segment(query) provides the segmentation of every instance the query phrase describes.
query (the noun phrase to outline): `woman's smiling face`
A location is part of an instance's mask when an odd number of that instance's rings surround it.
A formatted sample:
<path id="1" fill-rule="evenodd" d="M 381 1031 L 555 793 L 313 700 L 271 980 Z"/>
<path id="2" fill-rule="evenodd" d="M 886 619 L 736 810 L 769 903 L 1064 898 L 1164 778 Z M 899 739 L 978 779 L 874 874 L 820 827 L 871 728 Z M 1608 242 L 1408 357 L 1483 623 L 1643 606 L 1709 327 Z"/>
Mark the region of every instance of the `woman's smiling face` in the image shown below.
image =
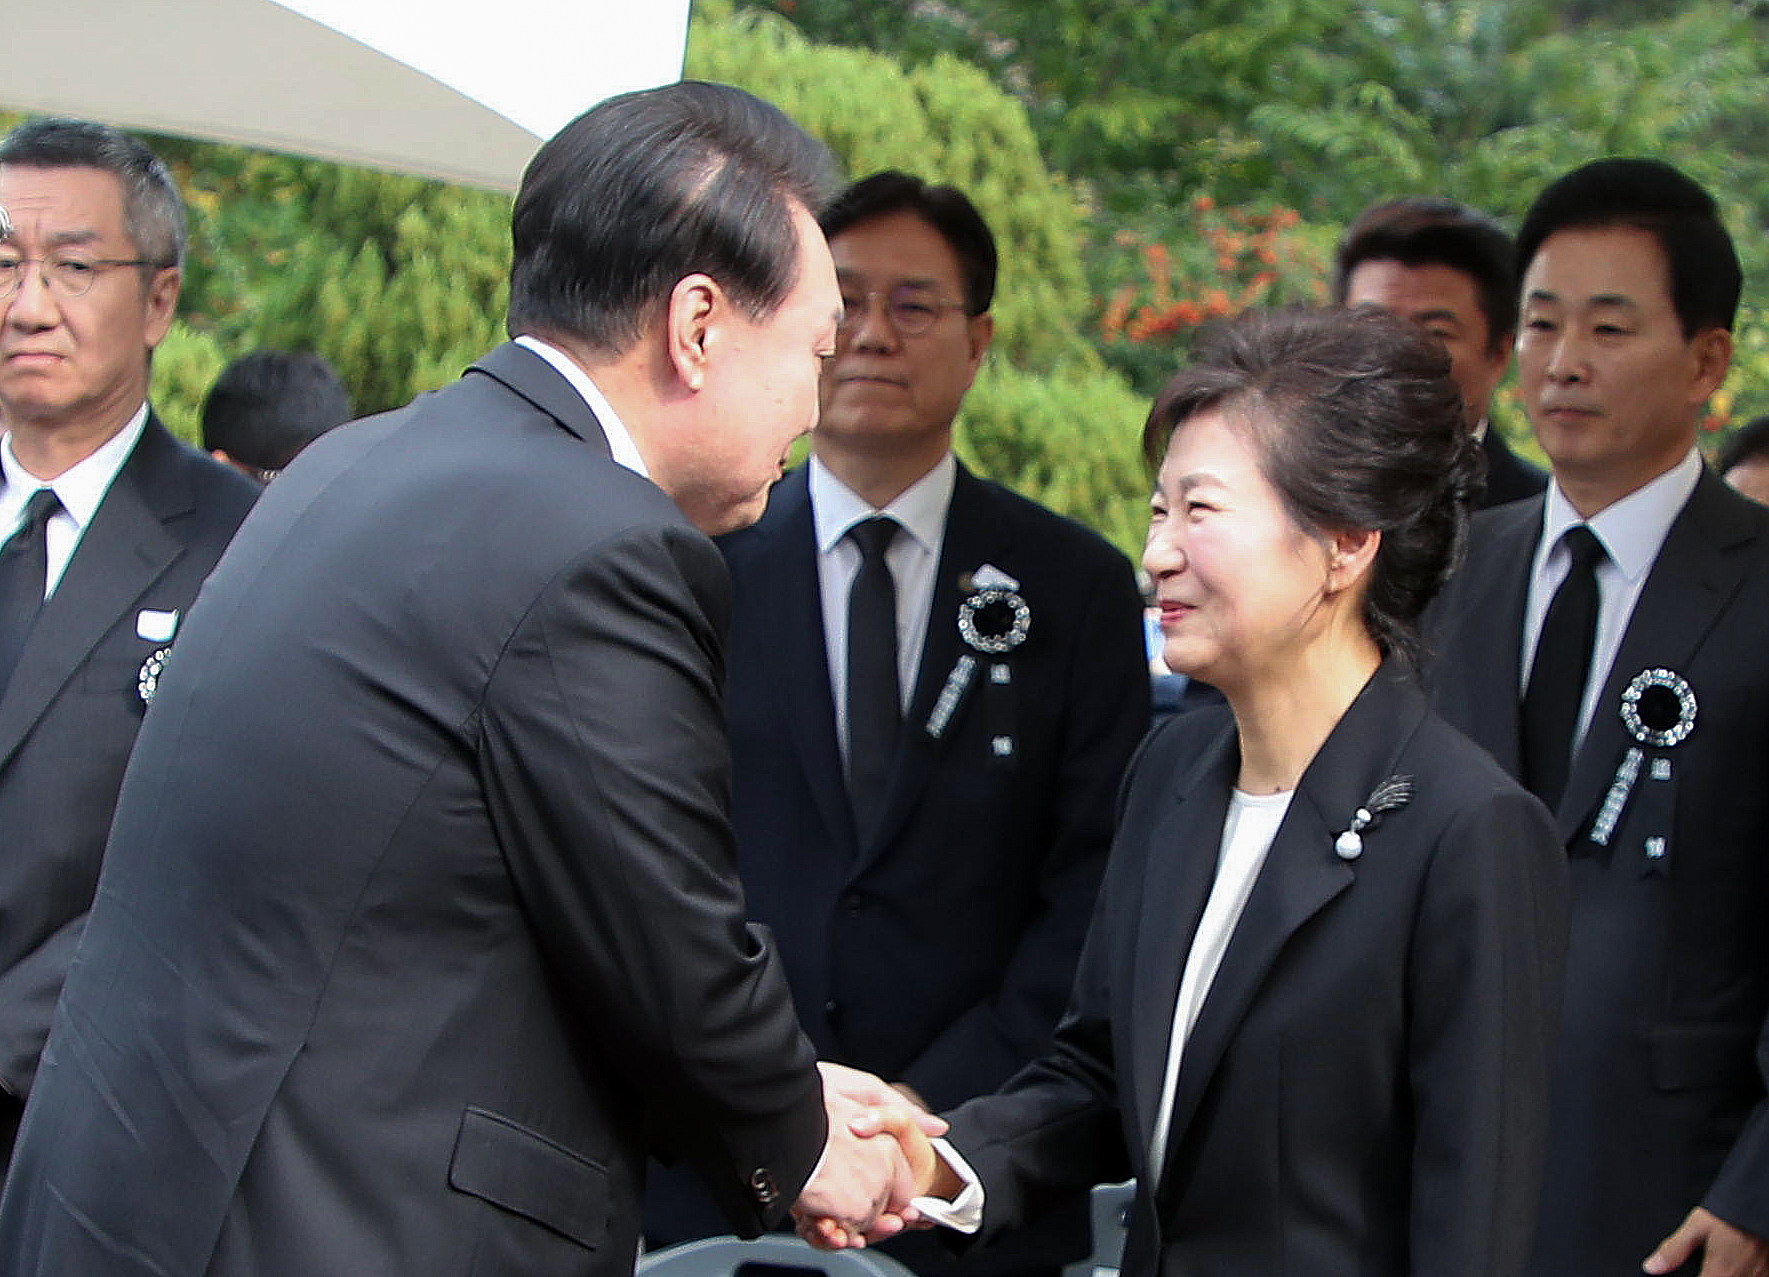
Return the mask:
<path id="1" fill-rule="evenodd" d="M 1231 403 L 1207 408 L 1181 422 L 1173 433 L 1157 477 L 1143 562 L 1154 582 L 1168 667 L 1226 690 L 1258 681 L 1266 670 L 1278 670 L 1319 630 L 1328 578 L 1327 546 L 1298 527 L 1261 469 L 1255 437 L 1261 406 Z"/>

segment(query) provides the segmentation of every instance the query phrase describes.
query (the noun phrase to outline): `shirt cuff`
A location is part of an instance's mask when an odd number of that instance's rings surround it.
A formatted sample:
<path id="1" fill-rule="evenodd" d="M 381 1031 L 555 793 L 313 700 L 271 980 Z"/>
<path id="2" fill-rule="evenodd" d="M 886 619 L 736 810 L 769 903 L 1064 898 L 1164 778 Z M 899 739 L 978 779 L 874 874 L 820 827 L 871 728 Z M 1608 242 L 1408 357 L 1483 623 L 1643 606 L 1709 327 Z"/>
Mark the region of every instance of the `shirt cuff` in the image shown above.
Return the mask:
<path id="1" fill-rule="evenodd" d="M 980 1229 L 984 1205 L 984 1191 L 977 1174 L 945 1138 L 934 1138 L 931 1142 L 935 1150 L 948 1167 L 963 1181 L 964 1187 L 951 1201 L 934 1197 L 916 1197 L 911 1203 L 925 1219 L 966 1234 L 974 1234 Z"/>

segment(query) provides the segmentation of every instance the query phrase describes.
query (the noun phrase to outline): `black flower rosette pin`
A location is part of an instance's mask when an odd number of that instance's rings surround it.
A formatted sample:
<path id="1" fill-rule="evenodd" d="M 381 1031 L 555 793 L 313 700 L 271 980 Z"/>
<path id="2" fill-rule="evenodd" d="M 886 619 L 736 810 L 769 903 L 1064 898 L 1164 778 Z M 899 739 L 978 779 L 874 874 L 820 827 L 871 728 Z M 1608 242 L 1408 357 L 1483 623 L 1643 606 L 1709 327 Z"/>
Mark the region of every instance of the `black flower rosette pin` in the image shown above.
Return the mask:
<path id="1" fill-rule="evenodd" d="M 1019 582 L 993 565 L 986 564 L 960 578 L 961 599 L 957 616 L 958 634 L 970 651 L 961 654 L 946 680 L 925 729 L 930 738 L 942 737 L 982 664 L 987 663 L 985 698 L 990 750 L 997 759 L 1011 760 L 1016 752 L 1012 698 L 1013 670 L 1007 658 L 1028 639 L 1032 623 L 1031 609 L 1021 595 Z"/>
<path id="2" fill-rule="evenodd" d="M 1699 702 L 1687 678 L 1665 667 L 1650 667 L 1635 675 L 1624 688 L 1617 712 L 1634 743 L 1625 752 L 1592 825 L 1588 840 L 1597 848 L 1609 848 L 1632 799 L 1637 807 L 1636 826 L 1644 831 L 1639 843 L 1648 873 L 1668 871 L 1671 819 L 1675 804 L 1674 793 L 1675 771 L 1670 752 L 1687 740 L 1696 728 Z"/>

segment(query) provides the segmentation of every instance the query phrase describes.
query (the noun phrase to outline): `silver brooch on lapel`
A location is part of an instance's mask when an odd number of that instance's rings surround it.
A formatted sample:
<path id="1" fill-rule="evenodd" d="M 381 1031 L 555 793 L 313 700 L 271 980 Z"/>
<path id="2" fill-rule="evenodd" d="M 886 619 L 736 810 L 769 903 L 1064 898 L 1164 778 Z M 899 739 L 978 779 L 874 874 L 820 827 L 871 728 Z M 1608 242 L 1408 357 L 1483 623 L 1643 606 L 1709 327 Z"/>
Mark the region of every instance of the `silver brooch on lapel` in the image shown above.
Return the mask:
<path id="1" fill-rule="evenodd" d="M 969 591 L 960 603 L 957 622 L 960 635 L 970 648 L 986 655 L 1000 655 L 1011 651 L 1025 641 L 1030 631 L 1031 610 L 1019 593 L 1019 582 L 992 565 L 985 564 L 961 580 L 960 588 Z"/>
<path id="2" fill-rule="evenodd" d="M 1697 702 L 1692 688 L 1684 677 L 1667 668 L 1650 668 L 1642 671 L 1631 679 L 1622 695 L 1620 714 L 1631 735 L 1642 744 L 1659 748 L 1673 747 L 1685 740 L 1693 730 L 1697 715 Z"/>
<path id="3" fill-rule="evenodd" d="M 1373 826 L 1382 814 L 1405 806 L 1411 799 L 1413 792 L 1412 777 L 1404 775 L 1393 775 L 1382 781 L 1354 814 L 1348 828 L 1338 835 L 1333 848 L 1339 858 L 1348 862 L 1358 859 L 1363 851 L 1363 831 Z"/>
<path id="4" fill-rule="evenodd" d="M 1636 743 L 1625 751 L 1588 835 L 1593 846 L 1609 847 L 1644 767 L 1650 782 L 1669 783 L 1674 772 L 1669 754 L 1647 755 L 1643 747 L 1666 751 L 1683 743 L 1693 731 L 1697 720 L 1697 699 L 1687 679 L 1666 667 L 1648 667 L 1633 677 L 1623 691 L 1619 712 L 1624 725 Z M 1667 834 L 1647 837 L 1645 845 L 1648 861 L 1663 866 L 1668 848 Z M 1665 810 L 1651 813 L 1655 821 L 1668 819 L 1668 799 L 1657 805 Z"/>
<path id="5" fill-rule="evenodd" d="M 144 662 L 138 673 L 137 690 L 144 705 L 150 704 L 154 697 L 160 677 L 171 651 L 170 645 L 154 650 Z"/>

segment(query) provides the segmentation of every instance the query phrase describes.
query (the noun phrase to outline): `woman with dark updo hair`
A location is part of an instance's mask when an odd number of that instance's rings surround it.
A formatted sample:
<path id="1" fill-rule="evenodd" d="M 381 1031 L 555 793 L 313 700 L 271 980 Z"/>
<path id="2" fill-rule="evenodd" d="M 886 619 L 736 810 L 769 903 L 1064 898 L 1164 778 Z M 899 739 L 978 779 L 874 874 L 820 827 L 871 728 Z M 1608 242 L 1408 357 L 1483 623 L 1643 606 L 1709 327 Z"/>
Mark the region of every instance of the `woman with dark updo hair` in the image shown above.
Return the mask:
<path id="1" fill-rule="evenodd" d="M 1124 1273 L 1237 1277 L 1503 1277 L 1520 1272 L 1532 1237 L 1565 918 L 1564 859 L 1548 813 L 1484 754 L 1432 713 L 1415 682 L 1419 614 L 1456 564 L 1479 462 L 1442 349 L 1413 327 L 1374 310 L 1254 313 L 1219 330 L 1156 400 L 1143 440 L 1158 473 L 1143 563 L 1154 580 L 1169 667 L 1220 688 L 1228 704 L 1178 717 L 1149 737 L 1130 766 L 1110 867 L 1056 1047 L 1002 1089 L 952 1112 L 950 1142 L 977 1177 L 942 1223 L 979 1222 L 985 1238 L 1096 1182 L 1137 1177 Z M 921 1176 L 934 1195 L 952 1200 L 962 1176 L 944 1163 Z"/>

